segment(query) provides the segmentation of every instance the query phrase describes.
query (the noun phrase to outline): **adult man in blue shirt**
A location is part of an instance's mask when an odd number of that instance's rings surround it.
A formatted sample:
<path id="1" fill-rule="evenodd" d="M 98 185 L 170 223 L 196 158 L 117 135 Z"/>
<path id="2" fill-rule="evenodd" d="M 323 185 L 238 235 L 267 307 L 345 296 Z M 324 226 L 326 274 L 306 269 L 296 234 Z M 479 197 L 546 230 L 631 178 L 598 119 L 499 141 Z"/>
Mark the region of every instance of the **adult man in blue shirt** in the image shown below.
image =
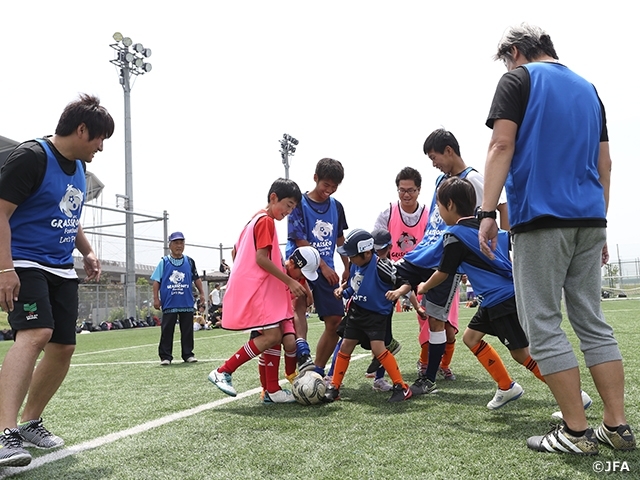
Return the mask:
<path id="1" fill-rule="evenodd" d="M 496 59 L 502 60 L 509 70 L 499 82 L 487 122 L 493 132 L 485 167 L 485 187 L 480 219 L 479 241 L 482 251 L 491 258 L 496 247 L 498 230 L 495 220 L 495 211 L 501 188 L 506 185 L 511 229 L 513 235 L 514 279 L 518 312 L 530 342 L 530 352 L 560 406 L 564 422 L 546 435 L 530 437 L 526 443 L 532 449 L 545 452 L 564 452 L 589 455 L 598 453 L 598 440 L 620 450 L 635 449 L 636 442 L 624 414 L 624 376 L 621 355 L 611 327 L 606 323 L 600 307 L 600 267 L 609 260 L 606 244 L 606 213 L 608 204 L 611 164 L 604 108 L 593 85 L 560 63 L 549 35 L 537 27 L 524 24 L 508 31 L 500 42 Z M 594 431 L 588 426 L 580 393 L 580 378 L 577 359 L 562 328 L 561 300 L 563 293 L 570 323 L 579 339 L 585 360 L 604 404 L 603 423 Z"/>

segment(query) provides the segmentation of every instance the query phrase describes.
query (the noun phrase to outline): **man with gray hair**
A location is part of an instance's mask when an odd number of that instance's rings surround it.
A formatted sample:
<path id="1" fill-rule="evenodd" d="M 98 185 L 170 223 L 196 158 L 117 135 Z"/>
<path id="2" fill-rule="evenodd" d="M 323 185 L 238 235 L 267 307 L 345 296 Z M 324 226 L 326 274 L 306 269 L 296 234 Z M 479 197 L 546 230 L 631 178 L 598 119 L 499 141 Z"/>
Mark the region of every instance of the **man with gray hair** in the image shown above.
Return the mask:
<path id="1" fill-rule="evenodd" d="M 635 437 L 626 421 L 624 409 L 624 375 L 621 355 L 611 327 L 605 321 L 600 304 L 600 268 L 608 259 L 606 240 L 606 214 L 608 203 L 611 165 L 605 112 L 594 86 L 561 64 L 549 35 L 537 27 L 523 24 L 508 30 L 499 45 L 495 58 L 504 62 L 508 71 L 499 81 L 486 124 L 493 130 L 485 167 L 484 200 L 477 215 L 480 220 L 479 240 L 482 251 L 491 258 L 497 245 L 496 208 L 501 188 L 506 185 L 510 223 L 513 235 L 513 260 L 517 307 L 530 343 L 531 354 L 560 406 L 563 422 L 545 435 L 529 437 L 527 447 L 538 451 L 596 455 L 599 441 L 619 450 L 636 449 Z M 580 376 L 577 359 L 561 325 L 562 320 L 561 301 L 563 290 L 568 318 L 580 342 L 580 347 L 604 405 L 603 423 L 594 431 L 587 422 L 580 393 Z"/>

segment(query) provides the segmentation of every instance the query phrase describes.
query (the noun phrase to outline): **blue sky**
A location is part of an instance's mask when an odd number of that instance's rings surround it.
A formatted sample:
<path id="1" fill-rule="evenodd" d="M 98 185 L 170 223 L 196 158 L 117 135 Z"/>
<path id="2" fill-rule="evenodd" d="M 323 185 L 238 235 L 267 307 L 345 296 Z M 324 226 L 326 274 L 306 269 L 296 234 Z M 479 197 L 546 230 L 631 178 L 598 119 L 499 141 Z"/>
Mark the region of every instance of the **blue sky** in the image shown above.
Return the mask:
<path id="1" fill-rule="evenodd" d="M 52 133 L 63 107 L 81 92 L 96 93 L 117 121 L 116 132 L 88 168 L 106 184 L 100 203 L 114 208 L 117 194 L 124 194 L 124 100 L 113 59 L 112 34 L 117 30 L 152 49 L 153 71 L 136 79 L 132 92 L 134 210 L 153 215 L 169 211 L 169 230 L 183 230 L 190 244 L 231 246 L 252 214 L 265 204 L 268 187 L 275 178 L 285 175 L 277 144 L 285 131 L 299 139 L 297 154 L 290 159 L 290 175 L 304 191 L 312 188 L 315 163 L 326 155 L 342 161 L 347 175 L 335 196 L 344 204 L 350 228 L 371 228 L 378 213 L 396 198 L 394 177 L 406 165 L 419 169 L 423 176 L 422 202 L 428 203 L 438 173 L 422 152 L 422 142 L 433 129 L 443 126 L 458 136 L 464 161 L 482 171 L 490 134 L 484 123 L 496 84 L 505 67 L 491 58 L 505 28 L 524 21 L 542 26 L 550 34 L 562 62 L 595 84 L 607 110 L 613 167 L 608 239 L 613 257 L 634 258 L 640 256 L 640 242 L 635 224 L 640 169 L 635 139 L 640 128 L 640 104 L 637 83 L 637 63 L 629 56 L 637 42 L 632 4 L 614 0 L 589 10 L 584 2 L 471 2 L 291 1 L 183 2 L 118 1 L 99 3 L 61 0 L 13 2 L 3 7 L 4 41 L 0 47 L 5 67 L 0 82 L 0 135 L 20 141 Z M 140 242 L 136 255 L 137 262 L 155 264 L 162 254 L 161 245 Z M 218 252 L 187 247 L 202 270 L 218 268 Z M 124 260 L 124 241 L 104 239 L 99 251 L 104 258 Z M 136 236 L 161 239 L 163 234 L 160 224 L 136 225 Z M 105 213 L 101 221 L 91 213 L 84 222 L 113 223 L 113 215 Z M 285 222 L 278 229 L 284 241 Z"/>

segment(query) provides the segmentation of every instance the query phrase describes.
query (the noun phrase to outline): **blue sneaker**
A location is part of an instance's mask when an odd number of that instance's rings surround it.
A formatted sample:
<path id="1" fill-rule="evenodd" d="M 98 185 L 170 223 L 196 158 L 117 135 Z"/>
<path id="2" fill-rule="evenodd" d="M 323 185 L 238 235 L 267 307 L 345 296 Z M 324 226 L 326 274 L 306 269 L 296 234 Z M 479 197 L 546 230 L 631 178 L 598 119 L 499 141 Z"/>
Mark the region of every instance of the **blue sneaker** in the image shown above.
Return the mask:
<path id="1" fill-rule="evenodd" d="M 232 384 L 232 378 L 230 374 L 218 372 L 215 368 L 208 376 L 209 381 L 213 383 L 222 391 L 226 394 L 234 397 L 238 394 Z"/>

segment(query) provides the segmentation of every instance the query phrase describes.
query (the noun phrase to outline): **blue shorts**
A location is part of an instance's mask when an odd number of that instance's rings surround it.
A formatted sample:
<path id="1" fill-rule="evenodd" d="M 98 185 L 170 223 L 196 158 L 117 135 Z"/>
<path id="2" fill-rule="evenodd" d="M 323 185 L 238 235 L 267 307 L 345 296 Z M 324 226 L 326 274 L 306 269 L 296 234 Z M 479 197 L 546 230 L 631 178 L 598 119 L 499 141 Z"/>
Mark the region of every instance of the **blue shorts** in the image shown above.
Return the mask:
<path id="1" fill-rule="evenodd" d="M 339 283 L 331 286 L 321 274 L 316 281 L 309 281 L 308 283 L 312 292 L 314 300 L 314 305 L 316 312 L 321 320 L 324 321 L 324 317 L 335 316 L 341 317 L 345 314 L 343 301 L 335 298 L 333 291 L 339 287 Z"/>
<path id="2" fill-rule="evenodd" d="M 21 283 L 18 301 L 14 303 L 14 309 L 8 314 L 8 320 L 15 335 L 22 330 L 37 328 L 49 328 L 54 331 L 49 342 L 66 345 L 76 345 L 76 333 L 75 329 L 78 313 L 78 280 L 63 278 L 37 268 L 15 268 Z"/>

